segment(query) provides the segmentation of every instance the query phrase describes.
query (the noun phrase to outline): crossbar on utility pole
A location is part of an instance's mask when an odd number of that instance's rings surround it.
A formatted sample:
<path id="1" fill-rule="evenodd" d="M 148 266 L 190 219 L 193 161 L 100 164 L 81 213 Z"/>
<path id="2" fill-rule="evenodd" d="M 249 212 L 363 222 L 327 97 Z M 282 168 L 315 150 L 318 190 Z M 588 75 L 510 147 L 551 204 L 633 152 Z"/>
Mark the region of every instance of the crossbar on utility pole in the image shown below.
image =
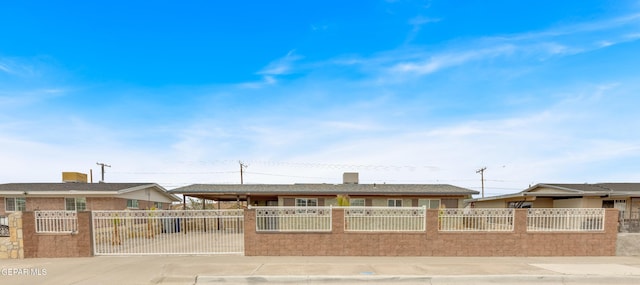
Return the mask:
<path id="1" fill-rule="evenodd" d="M 481 176 L 481 181 L 482 197 L 483 199 L 485 195 L 484 194 L 484 171 L 488 168 L 484 167 L 476 171 L 477 174 L 478 172 Z"/>
<path id="2" fill-rule="evenodd" d="M 249 166 L 245 164 L 241 161 L 238 161 L 240 165 L 240 181 L 241 183 L 239 184 L 243 184 L 243 173 L 244 169 L 245 169 Z"/>
<path id="3" fill-rule="evenodd" d="M 101 163 L 97 162 L 96 164 L 100 166 L 101 166 L 101 180 L 98 182 L 103 183 L 104 183 L 105 166 L 106 167 L 111 167 L 111 166 L 104 163 Z"/>

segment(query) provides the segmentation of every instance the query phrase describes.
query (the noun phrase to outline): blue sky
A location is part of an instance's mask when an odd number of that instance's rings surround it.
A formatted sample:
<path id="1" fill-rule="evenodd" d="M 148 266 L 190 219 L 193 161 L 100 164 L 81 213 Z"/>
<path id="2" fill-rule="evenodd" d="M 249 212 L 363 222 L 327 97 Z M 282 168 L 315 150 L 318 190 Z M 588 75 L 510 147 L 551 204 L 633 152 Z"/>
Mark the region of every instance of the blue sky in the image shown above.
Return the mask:
<path id="1" fill-rule="evenodd" d="M 485 166 L 486 195 L 516 192 L 536 183 L 640 182 L 640 157 L 640 1 L 399 1 L 126 1 L 3 1 L 0 5 L 0 167 L 0 182 L 58 182 L 62 171 L 94 172 L 94 182 L 99 179 L 98 161 L 108 163 L 106 182 L 156 182 L 168 188 L 195 183 L 239 183 L 239 160 L 247 164 L 244 183 L 340 183 L 343 172 L 359 171 L 361 183 L 445 183 L 480 190 L 480 177 L 476 170 Z"/>

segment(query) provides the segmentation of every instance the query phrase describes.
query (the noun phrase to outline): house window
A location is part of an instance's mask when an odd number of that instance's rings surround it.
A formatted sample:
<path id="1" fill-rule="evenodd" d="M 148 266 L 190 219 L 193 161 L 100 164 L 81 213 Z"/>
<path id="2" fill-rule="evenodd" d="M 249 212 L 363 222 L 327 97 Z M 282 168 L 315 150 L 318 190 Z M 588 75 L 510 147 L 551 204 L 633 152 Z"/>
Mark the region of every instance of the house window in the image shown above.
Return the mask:
<path id="1" fill-rule="evenodd" d="M 419 199 L 418 202 L 418 206 L 421 207 L 426 206 L 427 209 L 438 209 L 440 206 L 440 200 L 436 199 Z"/>
<path id="2" fill-rule="evenodd" d="M 154 208 L 158 209 L 162 209 L 163 207 L 163 203 L 159 202 L 154 202 Z"/>
<path id="3" fill-rule="evenodd" d="M 402 207 L 402 199 L 388 199 L 388 207 Z"/>
<path id="4" fill-rule="evenodd" d="M 522 201 L 511 201 L 513 202 L 508 202 L 507 207 L 508 208 L 532 208 L 533 204 L 532 202 Z"/>
<path id="5" fill-rule="evenodd" d="M 349 202 L 350 206 L 360 207 L 364 207 L 365 205 L 365 199 L 350 199 Z"/>
<path id="6" fill-rule="evenodd" d="M 25 211 L 26 209 L 26 198 L 20 197 L 16 197 L 18 198 L 5 198 L 5 211 L 8 212 L 21 211 Z"/>
<path id="7" fill-rule="evenodd" d="M 65 198 L 65 210 L 70 211 L 85 211 L 86 209 L 86 198 L 82 197 L 78 198 Z"/>
<path id="8" fill-rule="evenodd" d="M 313 207 L 317 206 L 318 202 L 317 198 L 296 198 L 295 202 L 295 206 L 298 207 Z"/>
<path id="9" fill-rule="evenodd" d="M 127 208 L 131 208 L 136 209 L 139 207 L 138 204 L 138 200 L 134 199 L 128 199 L 127 202 Z"/>
<path id="10" fill-rule="evenodd" d="M 317 206 L 318 203 L 317 198 L 296 198 L 295 201 L 295 206 L 298 207 L 313 207 Z M 310 209 L 296 209 L 296 213 L 301 214 L 316 214 L 317 210 L 314 208 Z"/>

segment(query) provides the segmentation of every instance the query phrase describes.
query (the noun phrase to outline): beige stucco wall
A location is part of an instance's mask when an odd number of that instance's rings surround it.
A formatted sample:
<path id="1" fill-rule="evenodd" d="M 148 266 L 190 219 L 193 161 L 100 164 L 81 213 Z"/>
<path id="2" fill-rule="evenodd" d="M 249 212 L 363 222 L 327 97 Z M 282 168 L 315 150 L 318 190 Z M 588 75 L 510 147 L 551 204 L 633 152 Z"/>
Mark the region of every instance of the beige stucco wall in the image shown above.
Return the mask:
<path id="1" fill-rule="evenodd" d="M 602 206 L 602 199 L 598 197 L 585 197 L 583 203 L 583 207 L 586 208 L 601 208 Z"/>
<path id="2" fill-rule="evenodd" d="M 490 201 L 479 201 L 474 203 L 474 207 L 477 208 L 505 208 L 507 203 L 506 204 L 505 200 L 492 200 Z"/>
<path id="3" fill-rule="evenodd" d="M 554 200 L 553 204 L 553 208 L 582 208 L 583 206 L 583 199 L 581 198 L 575 198 L 573 199 L 568 199 Z"/>
<path id="4" fill-rule="evenodd" d="M 376 198 L 372 199 L 372 206 L 377 207 L 387 207 L 388 205 L 388 200 L 391 199 L 401 199 L 402 201 L 402 206 L 405 207 L 412 207 L 412 199 L 410 198 L 397 198 L 387 197 L 385 198 Z"/>
<path id="5" fill-rule="evenodd" d="M 549 198 L 538 198 L 534 201 L 533 202 L 532 207 L 535 208 L 552 208 L 554 207 L 554 203 L 553 199 Z"/>

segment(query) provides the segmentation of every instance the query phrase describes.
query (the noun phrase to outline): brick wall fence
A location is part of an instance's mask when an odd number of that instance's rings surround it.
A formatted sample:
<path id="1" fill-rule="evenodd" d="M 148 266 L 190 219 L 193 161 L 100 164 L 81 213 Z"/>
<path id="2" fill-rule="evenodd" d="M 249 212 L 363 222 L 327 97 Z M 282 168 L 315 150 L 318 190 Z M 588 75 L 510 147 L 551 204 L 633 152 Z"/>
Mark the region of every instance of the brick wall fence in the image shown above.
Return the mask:
<path id="1" fill-rule="evenodd" d="M 415 233 L 380 233 L 344 232 L 344 211 L 340 209 L 332 209 L 332 231 L 325 233 L 256 233 L 256 210 L 245 210 L 245 256 L 252 256 L 615 256 L 616 250 L 618 211 L 614 209 L 606 209 L 604 232 L 527 232 L 527 209 L 515 209 L 514 232 L 439 232 L 438 227 L 438 210 L 427 210 L 426 231 Z"/>
<path id="2" fill-rule="evenodd" d="M 55 234 L 35 233 L 35 218 L 34 212 L 23 212 L 24 258 L 31 258 L 69 257 L 88 257 L 93 255 L 91 232 L 91 212 L 77 212 L 78 228 L 77 233 L 65 233 Z"/>

